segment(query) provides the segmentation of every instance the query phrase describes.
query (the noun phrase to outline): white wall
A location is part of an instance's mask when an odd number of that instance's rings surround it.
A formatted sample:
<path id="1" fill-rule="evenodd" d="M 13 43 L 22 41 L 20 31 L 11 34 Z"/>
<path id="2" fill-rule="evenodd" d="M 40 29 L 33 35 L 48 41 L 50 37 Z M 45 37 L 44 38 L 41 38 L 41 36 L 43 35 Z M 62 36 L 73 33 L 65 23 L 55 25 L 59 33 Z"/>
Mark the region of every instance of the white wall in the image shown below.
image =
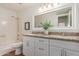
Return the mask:
<path id="1" fill-rule="evenodd" d="M 34 7 L 29 9 L 29 10 L 26 10 L 19 13 L 19 16 L 22 23 L 20 24 L 21 25 L 21 28 L 20 27 L 22 33 L 26 34 L 28 31 L 26 31 L 24 30 L 24 23 L 26 20 L 27 22 L 30 21 L 31 23 L 32 24 L 33 18 L 32 18 L 34 16 L 39 14 L 41 14 L 38 12 L 38 9 L 39 7 Z M 76 19 L 77 24 L 76 24 L 77 28 L 76 29 L 54 29 L 49 31 L 56 31 L 56 32 L 79 32 L 79 29 L 78 29 L 78 18 Z M 78 8 L 79 6 L 77 6 Z M 40 31 L 40 30 L 37 30 Z M 31 16 L 32 16 L 32 17 Z M 27 18 L 28 18 L 28 19 Z M 32 25 L 31 25 L 32 26 Z M 21 28 L 22 28 L 22 29 Z M 36 30 L 35 31 L 36 31 Z"/>
<path id="2" fill-rule="evenodd" d="M 78 2 L 76 10 L 77 12 L 77 19 L 76 17 L 77 21 L 76 23 L 77 27 L 77 31 L 79 32 L 79 4 Z"/>
<path id="3" fill-rule="evenodd" d="M 11 17 L 12 16 L 16 16 L 16 13 L 13 11 L 0 7 L 0 45 L 8 44 L 16 41 L 17 37 L 16 38 L 17 34 L 17 20 Z M 2 24 L 2 22 L 4 22 L 5 20 L 6 24 Z"/>
<path id="4" fill-rule="evenodd" d="M 35 6 L 34 8 L 30 8 L 29 10 L 26 10 L 18 13 L 19 18 L 20 20 L 19 21 L 20 27 L 19 28 L 21 33 L 23 34 L 26 33 L 24 34 L 31 32 L 32 28 L 33 16 L 38 13 L 35 13 L 35 10 L 37 10 Z M 30 31 L 28 30 L 24 30 L 24 22 L 30 22 L 31 31 L 30 29 Z"/>

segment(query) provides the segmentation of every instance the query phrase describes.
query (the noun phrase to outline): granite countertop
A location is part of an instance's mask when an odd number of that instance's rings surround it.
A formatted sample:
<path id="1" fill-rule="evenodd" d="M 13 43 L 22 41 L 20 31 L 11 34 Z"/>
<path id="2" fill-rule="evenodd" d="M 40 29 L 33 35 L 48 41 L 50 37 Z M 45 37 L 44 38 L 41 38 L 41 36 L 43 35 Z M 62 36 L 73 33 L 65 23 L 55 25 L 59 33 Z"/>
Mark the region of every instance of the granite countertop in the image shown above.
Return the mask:
<path id="1" fill-rule="evenodd" d="M 43 38 L 56 39 L 65 40 L 74 41 L 78 41 L 79 43 L 79 36 L 69 36 L 57 35 L 50 35 L 38 34 L 23 34 L 23 36 L 27 36 L 36 37 Z"/>

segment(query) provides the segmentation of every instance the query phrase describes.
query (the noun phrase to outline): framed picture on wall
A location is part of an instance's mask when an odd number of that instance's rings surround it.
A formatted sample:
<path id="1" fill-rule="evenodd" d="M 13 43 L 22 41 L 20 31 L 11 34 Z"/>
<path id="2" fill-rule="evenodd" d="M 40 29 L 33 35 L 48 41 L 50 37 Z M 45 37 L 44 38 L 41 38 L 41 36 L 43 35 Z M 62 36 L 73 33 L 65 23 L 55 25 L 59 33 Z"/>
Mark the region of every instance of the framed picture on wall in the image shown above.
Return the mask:
<path id="1" fill-rule="evenodd" d="M 25 22 L 24 27 L 25 25 L 24 29 L 25 27 L 25 30 L 30 30 L 30 22 Z"/>

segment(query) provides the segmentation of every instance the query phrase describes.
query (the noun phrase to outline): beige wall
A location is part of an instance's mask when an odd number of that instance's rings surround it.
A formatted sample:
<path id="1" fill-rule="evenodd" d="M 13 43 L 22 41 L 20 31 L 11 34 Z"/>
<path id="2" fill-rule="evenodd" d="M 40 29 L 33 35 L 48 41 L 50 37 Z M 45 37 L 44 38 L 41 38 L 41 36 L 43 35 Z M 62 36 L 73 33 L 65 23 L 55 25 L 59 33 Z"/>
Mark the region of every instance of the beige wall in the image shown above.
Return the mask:
<path id="1" fill-rule="evenodd" d="M 16 13 L 13 11 L 0 7 L 0 45 L 8 44 L 16 41 L 17 37 L 16 38 L 17 34 L 17 20 L 14 18 L 10 16 L 16 16 Z M 7 22 L 7 23 L 3 25 L 2 22 L 5 22 L 3 21 Z"/>

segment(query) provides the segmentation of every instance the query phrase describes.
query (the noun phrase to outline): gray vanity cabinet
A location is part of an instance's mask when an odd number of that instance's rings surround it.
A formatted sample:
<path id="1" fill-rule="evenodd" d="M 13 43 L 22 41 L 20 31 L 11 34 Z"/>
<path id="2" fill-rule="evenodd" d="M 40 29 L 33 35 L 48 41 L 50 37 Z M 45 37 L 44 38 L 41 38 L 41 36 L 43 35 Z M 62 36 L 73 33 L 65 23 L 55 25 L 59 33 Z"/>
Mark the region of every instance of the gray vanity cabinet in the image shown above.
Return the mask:
<path id="1" fill-rule="evenodd" d="M 23 37 L 23 55 L 30 56 L 34 56 L 34 37 L 29 37 L 25 36 L 27 37 Z"/>
<path id="2" fill-rule="evenodd" d="M 30 56 L 79 56 L 79 43 L 75 42 L 65 41 L 64 40 L 52 39 L 42 38 L 36 37 L 24 36 L 23 39 L 23 55 Z"/>

